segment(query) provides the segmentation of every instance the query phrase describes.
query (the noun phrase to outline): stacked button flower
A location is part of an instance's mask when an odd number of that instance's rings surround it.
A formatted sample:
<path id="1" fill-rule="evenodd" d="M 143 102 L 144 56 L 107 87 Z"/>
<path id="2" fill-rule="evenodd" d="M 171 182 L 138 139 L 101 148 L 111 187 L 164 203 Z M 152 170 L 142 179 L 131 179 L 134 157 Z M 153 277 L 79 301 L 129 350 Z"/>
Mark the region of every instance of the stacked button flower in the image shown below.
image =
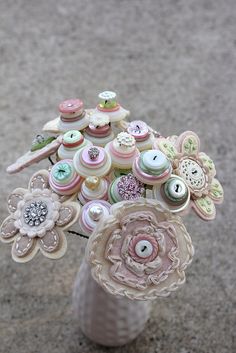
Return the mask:
<path id="1" fill-rule="evenodd" d="M 44 256 L 54 259 L 62 257 L 66 251 L 67 243 L 64 231 L 78 220 L 80 208 L 79 204 L 71 201 L 67 201 L 63 202 L 58 195 L 53 192 L 49 189 L 49 174 L 45 169 L 33 175 L 30 181 L 28 190 L 19 188 L 13 191 L 8 200 L 8 207 L 11 215 L 5 219 L 1 226 L 1 231 L 0 238 L 4 243 L 13 242 L 12 251 L 12 256 L 15 261 L 20 262 L 26 262 L 32 259 L 40 249 Z"/>
<path id="2" fill-rule="evenodd" d="M 160 149 L 167 157 L 171 161 L 173 168 L 173 172 L 182 178 L 189 187 L 191 195 L 191 204 L 193 208 L 200 217 L 205 220 L 211 220 L 215 218 L 216 212 L 215 205 L 223 202 L 223 189 L 219 181 L 215 178 L 216 172 L 214 164 L 210 157 L 203 152 L 200 152 L 200 142 L 198 137 L 194 132 L 186 131 L 176 138 L 167 139 L 160 138 L 155 141 L 154 148 Z"/>
<path id="3" fill-rule="evenodd" d="M 98 96 L 99 100 L 99 104 L 97 106 L 94 110 L 94 114 L 100 113 L 108 115 L 112 123 L 121 121 L 129 116 L 130 112 L 122 107 L 117 101 L 117 96 L 115 92 L 109 91 L 103 91 L 105 92 L 101 92 Z"/>

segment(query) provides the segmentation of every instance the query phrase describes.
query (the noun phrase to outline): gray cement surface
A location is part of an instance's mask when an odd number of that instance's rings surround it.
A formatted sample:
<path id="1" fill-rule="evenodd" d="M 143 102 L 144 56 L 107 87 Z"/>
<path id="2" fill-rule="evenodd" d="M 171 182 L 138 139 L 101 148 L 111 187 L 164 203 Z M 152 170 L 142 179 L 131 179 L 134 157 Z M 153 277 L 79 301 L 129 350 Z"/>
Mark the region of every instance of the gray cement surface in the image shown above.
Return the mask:
<path id="1" fill-rule="evenodd" d="M 126 347 L 110 350 L 94 345 L 85 338 L 72 319 L 71 300 L 72 285 L 83 255 L 85 241 L 72 236 L 68 237 L 69 247 L 66 257 L 54 262 L 38 256 L 29 264 L 18 265 L 10 259 L 10 246 L 0 245 L 0 353 L 36 353 L 40 352 L 61 353 L 101 353 L 105 352 L 128 353 L 232 353 L 236 351 L 235 336 L 235 285 L 236 281 L 235 256 L 236 195 L 235 190 L 236 72 L 236 0 L 142 0 L 113 0 L 109 1 L 55 0 L 0 0 L 0 43 L 1 199 L 0 204 L 1 220 L 7 216 L 5 199 L 14 186 L 26 186 L 29 176 L 41 166 L 47 166 L 46 162 L 28 169 L 18 175 L 9 177 L 5 172 L 6 166 L 27 150 L 34 135 L 39 132 L 44 123 L 55 116 L 58 103 L 65 98 L 82 97 L 87 107 L 95 106 L 98 92 L 109 89 L 117 91 L 123 105 L 131 110 L 133 119 L 142 118 L 164 134 L 177 134 L 187 129 L 195 130 L 201 138 L 202 147 L 215 161 L 220 179 L 225 189 L 225 203 L 218 208 L 215 222 L 205 223 L 192 214 L 186 222 L 196 248 L 195 260 L 187 272 L 187 285 L 167 299 L 160 299 L 155 302 L 151 318 L 145 330 L 138 339 Z"/>

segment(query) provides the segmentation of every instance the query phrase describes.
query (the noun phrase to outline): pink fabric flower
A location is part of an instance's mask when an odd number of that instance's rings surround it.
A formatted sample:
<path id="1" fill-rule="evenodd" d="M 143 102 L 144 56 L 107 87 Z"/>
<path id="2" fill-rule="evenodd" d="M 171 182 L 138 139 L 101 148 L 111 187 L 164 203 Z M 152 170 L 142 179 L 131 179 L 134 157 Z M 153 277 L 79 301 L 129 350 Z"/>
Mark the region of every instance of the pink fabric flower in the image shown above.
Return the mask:
<path id="1" fill-rule="evenodd" d="M 216 214 L 215 204 L 219 204 L 223 202 L 223 195 L 224 197 L 223 189 L 219 181 L 215 178 L 216 172 L 215 165 L 208 155 L 203 152 L 200 152 L 200 141 L 197 135 L 191 131 L 187 131 L 178 136 L 180 137 L 175 136 L 167 138 L 158 138 L 154 144 L 154 148 L 160 149 L 172 163 L 173 168 L 173 172 L 183 178 L 190 190 L 191 196 L 191 205 L 197 214 L 204 220 L 211 220 L 215 218 Z"/>
<path id="2" fill-rule="evenodd" d="M 111 207 L 111 215 L 100 221 L 98 227 L 90 237 L 87 248 L 87 258 L 92 267 L 92 274 L 95 279 L 104 289 L 113 294 L 141 300 L 153 299 L 158 296 L 167 296 L 171 291 L 176 290 L 178 286 L 185 282 L 185 275 L 184 270 L 191 261 L 194 252 L 190 237 L 187 232 L 180 218 L 173 215 L 161 206 L 161 204 L 155 201 L 142 198 L 136 201 L 126 201 L 115 204 Z"/>
<path id="3" fill-rule="evenodd" d="M 52 258 L 59 258 L 63 256 L 67 247 L 67 243 L 64 231 L 78 220 L 80 208 L 79 204 L 71 201 L 65 201 L 52 191 L 49 187 L 49 174 L 47 170 L 42 170 L 33 175 L 29 183 L 29 189 L 18 188 L 13 191 L 8 200 L 8 207 L 11 215 L 5 219 L 1 226 L 0 240 L 6 243 L 13 242 L 12 251 L 12 256 L 15 261 L 20 262 L 26 262 L 32 259 L 39 250 L 47 257 Z"/>

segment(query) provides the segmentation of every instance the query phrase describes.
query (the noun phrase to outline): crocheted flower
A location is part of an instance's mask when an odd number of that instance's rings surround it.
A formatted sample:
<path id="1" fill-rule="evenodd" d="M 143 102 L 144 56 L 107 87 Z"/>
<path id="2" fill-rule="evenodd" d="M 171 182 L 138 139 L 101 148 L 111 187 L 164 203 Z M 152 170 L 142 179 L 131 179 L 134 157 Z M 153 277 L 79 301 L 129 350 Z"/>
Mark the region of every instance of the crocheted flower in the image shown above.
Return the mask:
<path id="1" fill-rule="evenodd" d="M 184 179 L 190 190 L 192 200 L 191 205 L 198 215 L 205 220 L 211 220 L 215 218 L 216 214 L 215 204 L 219 204 L 223 202 L 223 189 L 219 181 L 215 178 L 216 172 L 214 164 L 210 157 L 203 152 L 200 152 L 200 141 L 198 137 L 194 132 L 186 131 L 178 137 L 174 136 L 169 138 L 158 138 L 155 142 L 154 147 L 160 149 L 171 160 L 173 168 L 173 172 Z"/>
<path id="2" fill-rule="evenodd" d="M 32 259 L 36 254 L 40 250 L 46 257 L 55 259 L 63 256 L 67 247 L 67 243 L 64 231 L 78 220 L 80 208 L 79 204 L 71 201 L 62 202 L 63 198 L 59 198 L 59 196 L 49 189 L 49 174 L 47 170 L 42 170 L 33 175 L 29 183 L 29 189 L 16 188 L 8 198 L 8 207 L 11 214 L 4 221 L 1 226 L 0 240 L 6 243 L 14 242 L 12 248 L 12 256 L 15 261 L 20 262 L 26 262 Z"/>
<path id="3" fill-rule="evenodd" d="M 185 282 L 185 269 L 191 262 L 194 251 L 191 240 L 180 218 L 173 215 L 168 211 L 159 203 L 153 200 L 141 198 L 135 201 L 125 201 L 114 204 L 111 208 L 111 215 L 100 221 L 98 227 L 90 237 L 87 246 L 87 258 L 92 267 L 92 274 L 95 280 L 109 293 L 121 296 L 126 296 L 132 299 L 146 300 L 153 299 L 158 296 L 166 296 L 172 291 L 176 290 L 179 286 Z"/>

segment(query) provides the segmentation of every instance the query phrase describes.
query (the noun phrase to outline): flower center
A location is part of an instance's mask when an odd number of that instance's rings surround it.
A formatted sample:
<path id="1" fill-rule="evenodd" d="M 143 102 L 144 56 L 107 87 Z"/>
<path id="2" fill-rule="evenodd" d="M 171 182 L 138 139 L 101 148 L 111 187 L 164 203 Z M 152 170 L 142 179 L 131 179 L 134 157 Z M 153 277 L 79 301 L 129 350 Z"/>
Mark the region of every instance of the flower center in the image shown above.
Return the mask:
<path id="1" fill-rule="evenodd" d="M 65 181 L 68 177 L 70 177 L 72 173 L 72 169 L 70 165 L 71 164 L 65 163 L 60 163 L 59 161 L 59 163 L 55 165 L 53 169 L 52 168 L 53 177 L 59 182 Z"/>
<path id="2" fill-rule="evenodd" d="M 91 218 L 95 221 L 99 221 L 103 214 L 103 208 L 101 206 L 94 204 L 96 205 L 91 206 L 89 209 L 89 214 Z"/>
<path id="3" fill-rule="evenodd" d="M 134 261 L 141 263 L 145 263 L 153 261 L 156 257 L 158 253 L 158 244 L 155 238 L 152 236 L 148 234 L 144 234 L 140 233 L 132 238 L 129 244 L 129 251 L 128 249 L 129 254 Z"/>
<path id="4" fill-rule="evenodd" d="M 24 222 L 30 226 L 38 226 L 46 220 L 46 216 L 48 212 L 48 210 L 47 206 L 44 202 L 40 201 L 37 201 L 33 202 L 25 208 L 24 213 Z"/>
<path id="5" fill-rule="evenodd" d="M 135 251 L 137 255 L 138 256 L 142 258 L 146 258 L 150 256 L 153 252 L 153 246 L 150 241 L 145 240 L 141 240 L 137 242 L 135 247 Z"/>
<path id="6" fill-rule="evenodd" d="M 202 167 L 195 161 L 191 159 L 184 159 L 180 164 L 180 168 L 179 166 L 181 176 L 182 176 L 188 185 L 193 189 L 201 189 L 204 187 L 206 180 L 206 176 L 204 171 Z"/>
<path id="7" fill-rule="evenodd" d="M 89 158 L 92 160 L 96 160 L 98 157 L 100 153 L 99 149 L 95 147 L 91 147 L 88 151 Z"/>

